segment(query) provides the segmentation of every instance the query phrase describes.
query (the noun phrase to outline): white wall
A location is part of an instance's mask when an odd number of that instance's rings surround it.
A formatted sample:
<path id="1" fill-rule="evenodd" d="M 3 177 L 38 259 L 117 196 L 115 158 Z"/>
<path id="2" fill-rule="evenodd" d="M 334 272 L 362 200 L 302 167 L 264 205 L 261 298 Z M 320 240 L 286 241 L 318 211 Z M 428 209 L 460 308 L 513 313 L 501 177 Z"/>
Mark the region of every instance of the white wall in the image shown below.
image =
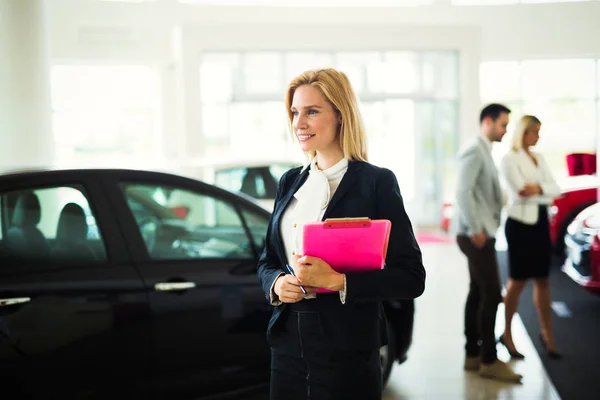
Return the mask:
<path id="1" fill-rule="evenodd" d="M 600 56 L 600 41 L 593 39 L 600 37 L 600 1 L 502 6 L 460 7 L 450 5 L 448 0 L 435 0 L 437 5 L 424 7 L 370 8 L 287 8 L 198 6 L 179 4 L 174 0 L 159 0 L 155 2 L 138 4 L 103 2 L 92 0 L 50 0 L 49 4 L 51 13 L 53 48 L 56 56 L 86 55 L 107 54 L 107 49 L 111 54 L 129 57 L 152 58 L 168 55 L 169 37 L 164 35 L 176 23 L 207 25 L 238 24 L 325 24 L 344 25 L 361 24 L 425 26 L 473 26 L 481 28 L 481 52 L 483 60 L 510 59 L 528 57 Z M 129 28 L 131 43 L 110 51 L 107 46 L 97 45 L 95 50 L 77 43 L 78 29 L 87 26 L 113 28 Z M 296 45 L 292 37 L 287 43 L 292 47 Z M 213 37 L 211 41 L 218 44 L 220 37 Z"/>

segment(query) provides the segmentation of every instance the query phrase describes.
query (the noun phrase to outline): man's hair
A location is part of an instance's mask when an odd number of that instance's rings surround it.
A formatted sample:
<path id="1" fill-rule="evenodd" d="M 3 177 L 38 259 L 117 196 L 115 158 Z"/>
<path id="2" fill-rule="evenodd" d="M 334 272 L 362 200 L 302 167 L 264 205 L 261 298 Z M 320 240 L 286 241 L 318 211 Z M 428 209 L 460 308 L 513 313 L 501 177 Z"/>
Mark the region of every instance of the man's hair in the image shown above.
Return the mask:
<path id="1" fill-rule="evenodd" d="M 486 117 L 490 117 L 493 121 L 497 120 L 501 113 L 505 113 L 510 114 L 511 110 L 502 104 L 492 103 L 483 108 L 480 114 L 480 125 Z"/>

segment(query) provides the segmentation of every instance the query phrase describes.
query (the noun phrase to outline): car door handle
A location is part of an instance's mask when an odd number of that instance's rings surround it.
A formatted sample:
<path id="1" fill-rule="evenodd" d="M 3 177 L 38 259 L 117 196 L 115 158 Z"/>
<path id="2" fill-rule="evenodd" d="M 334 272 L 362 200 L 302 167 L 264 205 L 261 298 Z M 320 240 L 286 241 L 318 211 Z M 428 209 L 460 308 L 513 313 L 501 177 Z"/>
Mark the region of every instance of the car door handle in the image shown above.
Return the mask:
<path id="1" fill-rule="evenodd" d="M 13 298 L 0 298 L 0 307 L 11 306 L 11 305 L 27 303 L 27 302 L 31 301 L 31 297 L 15 297 Z"/>
<path id="2" fill-rule="evenodd" d="M 155 291 L 179 291 L 191 289 L 196 287 L 196 284 L 193 282 L 162 282 L 154 284 Z"/>

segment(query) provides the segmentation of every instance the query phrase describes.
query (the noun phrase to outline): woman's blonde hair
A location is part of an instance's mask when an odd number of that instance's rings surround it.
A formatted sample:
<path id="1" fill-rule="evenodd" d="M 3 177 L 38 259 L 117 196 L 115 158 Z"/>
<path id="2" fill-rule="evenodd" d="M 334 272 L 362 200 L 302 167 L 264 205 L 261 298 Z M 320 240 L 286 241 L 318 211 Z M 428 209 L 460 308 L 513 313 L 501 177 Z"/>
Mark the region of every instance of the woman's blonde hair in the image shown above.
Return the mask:
<path id="1" fill-rule="evenodd" d="M 541 121 L 537 117 L 530 115 L 524 115 L 520 120 L 514 132 L 513 140 L 512 145 L 512 150 L 517 151 L 523 148 L 524 137 L 527 132 L 531 130 L 537 125 L 541 125 Z"/>
<path id="2" fill-rule="evenodd" d="M 289 121 L 289 127 L 292 138 L 296 137 L 293 127 L 293 115 L 291 109 L 294 94 L 297 88 L 304 85 L 309 85 L 318 89 L 325 97 L 340 118 L 339 135 L 340 142 L 345 158 L 352 160 L 367 161 L 367 153 L 366 136 L 356 97 L 349 80 L 345 74 L 330 67 L 329 69 L 309 70 L 292 79 L 288 86 L 285 99 Z M 316 152 L 312 151 L 308 153 L 311 159 L 315 157 Z"/>

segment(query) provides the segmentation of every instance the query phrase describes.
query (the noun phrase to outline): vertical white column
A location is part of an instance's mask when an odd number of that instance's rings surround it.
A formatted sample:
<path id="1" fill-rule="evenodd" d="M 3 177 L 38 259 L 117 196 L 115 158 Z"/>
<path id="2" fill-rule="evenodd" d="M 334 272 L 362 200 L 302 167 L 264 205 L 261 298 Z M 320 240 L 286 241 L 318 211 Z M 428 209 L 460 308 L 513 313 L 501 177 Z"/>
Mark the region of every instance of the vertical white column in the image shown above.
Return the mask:
<path id="1" fill-rule="evenodd" d="M 52 135 L 48 45 L 45 0 L 0 0 L 0 170 L 48 166 L 54 163 L 54 143 Z"/>
<path id="2" fill-rule="evenodd" d="M 183 99 L 185 126 L 185 158 L 191 160 L 196 160 L 205 155 L 202 127 L 201 100 L 200 89 L 200 54 L 196 47 L 192 39 L 193 31 L 185 29 L 182 32 L 182 70 L 184 85 Z"/>
<path id="3" fill-rule="evenodd" d="M 203 151 L 203 142 L 201 128 L 200 89 L 200 70 L 199 53 L 194 43 L 194 35 L 186 25 L 177 24 L 173 29 L 171 39 L 172 65 L 169 72 L 169 82 L 171 82 L 170 98 L 172 102 L 167 110 L 171 118 L 171 129 L 168 133 L 170 143 L 164 147 L 168 150 L 169 164 L 174 167 L 174 171 L 198 179 L 204 178 L 203 171 L 201 167 Z"/>

